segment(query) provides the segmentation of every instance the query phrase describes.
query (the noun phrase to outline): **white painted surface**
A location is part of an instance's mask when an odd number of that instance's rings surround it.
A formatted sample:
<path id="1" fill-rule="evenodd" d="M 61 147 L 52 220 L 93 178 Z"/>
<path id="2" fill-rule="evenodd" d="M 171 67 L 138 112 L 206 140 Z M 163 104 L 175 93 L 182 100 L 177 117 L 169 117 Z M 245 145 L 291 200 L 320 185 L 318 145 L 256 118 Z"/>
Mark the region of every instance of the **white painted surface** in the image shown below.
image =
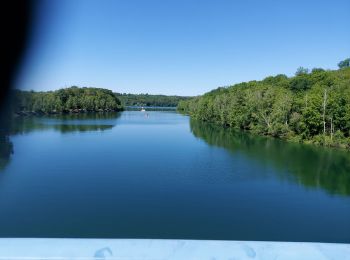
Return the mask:
<path id="1" fill-rule="evenodd" d="M 345 260 L 350 259 L 350 244 L 307 243 L 291 242 L 265 242 L 243 241 L 219 241 L 197 240 L 169 240 L 147 239 L 44 239 L 0 238 L 0 259 L 12 260 L 13 259 L 70 259 L 74 260 L 103 259 L 107 260 L 112 259 L 231 259 L 271 259 L 275 260 L 280 259 L 305 259 L 310 260 L 315 259 L 319 260 L 326 259 L 338 259 Z"/>

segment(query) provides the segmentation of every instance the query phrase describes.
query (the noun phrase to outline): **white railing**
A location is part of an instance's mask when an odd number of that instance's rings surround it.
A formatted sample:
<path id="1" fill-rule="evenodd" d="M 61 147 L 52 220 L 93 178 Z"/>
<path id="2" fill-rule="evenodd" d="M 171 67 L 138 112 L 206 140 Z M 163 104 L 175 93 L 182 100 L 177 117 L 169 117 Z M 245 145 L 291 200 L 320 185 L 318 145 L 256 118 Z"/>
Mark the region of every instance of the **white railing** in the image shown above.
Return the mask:
<path id="1" fill-rule="evenodd" d="M 326 259 L 339 259 L 343 260 L 350 259 L 350 244 L 287 242 L 266 242 L 244 241 L 223 241 L 201 240 L 179 240 L 145 239 L 55 239 L 33 238 L 0 238 L 0 260 L 13 260 L 22 259 L 26 260 L 39 259 L 59 260 L 63 259 L 78 260 L 141 259 L 248 259 L 315 259 L 319 260 Z"/>

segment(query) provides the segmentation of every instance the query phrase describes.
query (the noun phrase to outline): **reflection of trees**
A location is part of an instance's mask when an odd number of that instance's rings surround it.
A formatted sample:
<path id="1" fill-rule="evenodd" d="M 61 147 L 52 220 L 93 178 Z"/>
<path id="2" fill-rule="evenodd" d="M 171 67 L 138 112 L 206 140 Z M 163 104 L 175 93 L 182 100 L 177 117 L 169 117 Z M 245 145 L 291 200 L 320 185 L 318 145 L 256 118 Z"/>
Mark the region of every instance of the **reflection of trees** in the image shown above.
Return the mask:
<path id="1" fill-rule="evenodd" d="M 120 117 L 120 113 L 114 112 L 103 113 L 95 113 L 73 114 L 46 116 L 42 118 L 34 116 L 12 118 L 9 115 L 1 117 L 0 126 L 0 170 L 4 169 L 7 165 L 14 150 L 13 145 L 9 137 L 11 135 L 22 134 L 37 131 L 43 131 L 53 129 L 62 133 L 98 131 L 102 131 L 113 128 L 116 124 L 117 119 Z"/>
<path id="2" fill-rule="evenodd" d="M 88 120 L 86 119 L 97 120 L 116 119 L 120 117 L 121 113 L 119 112 L 92 112 L 90 113 L 76 113 L 62 114 L 50 115 L 52 116 L 47 116 L 47 118 L 65 120 Z"/>
<path id="3" fill-rule="evenodd" d="M 113 128 L 116 124 L 116 120 L 120 117 L 120 113 L 114 112 L 104 113 L 93 113 L 75 114 L 55 115 L 42 117 L 22 117 L 14 118 L 11 122 L 11 134 L 21 134 L 30 132 L 35 131 L 40 131 L 52 129 L 56 130 L 62 133 L 78 132 L 97 131 L 101 131 Z"/>
<path id="4" fill-rule="evenodd" d="M 113 125 L 72 125 L 67 125 L 64 124 L 60 125 L 53 125 L 52 128 L 61 132 L 62 133 L 79 132 L 98 131 L 102 131 L 113 128 Z"/>
<path id="5" fill-rule="evenodd" d="M 280 178 L 290 179 L 308 187 L 316 187 L 321 188 L 332 194 L 350 195 L 350 152 L 290 143 L 270 138 L 259 137 L 245 133 L 202 122 L 191 120 L 190 123 L 191 130 L 195 136 L 205 140 L 208 144 L 226 148 L 232 152 L 239 152 L 261 163 L 267 163 L 278 169 L 277 173 Z M 292 174 L 291 179 L 288 172 Z"/>
<path id="6" fill-rule="evenodd" d="M 7 136 L 2 133 L 0 133 L 0 170 L 4 169 L 7 165 L 10 159 L 10 157 L 13 152 L 13 145 L 8 136 Z"/>
<path id="7" fill-rule="evenodd" d="M 7 165 L 10 160 L 11 155 L 13 152 L 13 145 L 9 138 L 9 130 L 10 120 L 9 113 L 7 110 L 3 110 L 0 114 L 0 170 L 4 169 Z"/>
<path id="8" fill-rule="evenodd" d="M 22 134 L 31 132 L 36 131 L 43 131 L 53 129 L 58 131 L 62 133 L 80 132 L 97 131 L 101 131 L 113 128 L 114 125 L 94 124 L 69 124 L 65 123 L 61 124 L 47 124 L 41 123 L 37 121 L 27 120 L 19 120 L 14 123 L 14 127 L 12 129 L 11 134 Z"/>

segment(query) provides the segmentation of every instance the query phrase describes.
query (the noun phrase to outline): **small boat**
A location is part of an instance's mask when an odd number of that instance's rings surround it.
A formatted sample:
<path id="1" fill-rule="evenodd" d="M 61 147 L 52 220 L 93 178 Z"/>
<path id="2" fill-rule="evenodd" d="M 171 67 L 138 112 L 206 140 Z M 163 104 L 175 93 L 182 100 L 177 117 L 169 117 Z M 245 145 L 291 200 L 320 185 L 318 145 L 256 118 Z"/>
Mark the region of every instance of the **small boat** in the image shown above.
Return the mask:
<path id="1" fill-rule="evenodd" d="M 141 109 L 141 112 L 145 112 L 146 111 L 143 106 Z"/>

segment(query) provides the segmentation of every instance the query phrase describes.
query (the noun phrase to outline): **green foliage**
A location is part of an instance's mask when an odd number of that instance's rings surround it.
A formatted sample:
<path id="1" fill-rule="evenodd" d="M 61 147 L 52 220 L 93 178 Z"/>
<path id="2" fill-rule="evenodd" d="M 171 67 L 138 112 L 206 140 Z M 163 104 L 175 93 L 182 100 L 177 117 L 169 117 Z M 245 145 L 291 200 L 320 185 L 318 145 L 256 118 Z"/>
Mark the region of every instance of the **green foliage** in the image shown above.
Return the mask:
<path id="1" fill-rule="evenodd" d="M 292 79 L 291 80 L 289 84 L 291 90 L 296 91 L 303 91 L 308 89 L 311 88 L 311 82 L 307 74 L 302 74 L 297 76 Z"/>
<path id="2" fill-rule="evenodd" d="M 296 72 L 295 75 L 298 76 L 306 74 L 310 73 L 309 72 L 309 70 L 308 69 L 303 67 L 299 67 Z"/>
<path id="3" fill-rule="evenodd" d="M 176 107 L 181 100 L 186 100 L 189 98 L 187 97 L 175 96 L 157 95 L 141 94 L 137 94 L 115 93 L 115 95 L 121 102 L 123 106 L 144 106 L 165 107 Z"/>
<path id="4" fill-rule="evenodd" d="M 326 71 L 322 68 L 313 68 L 312 71 L 312 73 L 322 72 Z"/>
<path id="5" fill-rule="evenodd" d="M 111 90 L 96 88 L 79 88 L 74 86 L 69 88 L 61 89 L 54 91 L 43 92 L 25 91 L 16 90 L 14 94 L 14 100 L 13 104 L 15 112 L 20 112 L 24 111 L 27 112 L 54 113 L 72 112 L 91 111 L 117 111 L 122 110 L 122 106 L 120 100 L 115 96 Z"/>
<path id="6" fill-rule="evenodd" d="M 241 83 L 225 88 L 216 89 L 201 96 L 179 102 L 178 110 L 202 121 L 208 121 L 238 129 L 248 130 L 258 134 L 283 138 L 296 142 L 312 143 L 325 146 L 332 146 L 350 148 L 350 68 L 345 67 L 340 70 L 328 71 L 318 68 L 309 73 L 305 68 L 299 68 L 295 77 L 288 78 L 284 75 L 280 75 L 268 77 L 261 81 L 253 81 Z"/>
<path id="7" fill-rule="evenodd" d="M 344 60 L 339 62 L 338 65 L 338 66 L 340 69 L 345 68 L 346 68 L 350 67 L 350 58 L 348 58 Z"/>

